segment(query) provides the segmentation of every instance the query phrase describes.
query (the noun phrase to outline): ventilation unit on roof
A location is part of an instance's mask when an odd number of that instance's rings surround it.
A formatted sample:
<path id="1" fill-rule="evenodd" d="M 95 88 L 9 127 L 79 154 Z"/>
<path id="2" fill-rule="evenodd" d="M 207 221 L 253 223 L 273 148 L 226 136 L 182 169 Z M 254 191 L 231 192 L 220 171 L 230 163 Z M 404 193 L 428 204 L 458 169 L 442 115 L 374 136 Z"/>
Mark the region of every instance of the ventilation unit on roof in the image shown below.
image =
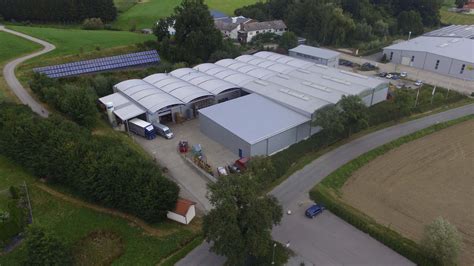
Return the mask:
<path id="1" fill-rule="evenodd" d="M 298 69 L 296 70 L 302 73 L 308 74 L 312 73 L 308 71 L 303 69 Z"/>
<path id="2" fill-rule="evenodd" d="M 324 65 L 318 64 L 316 64 L 314 65 L 320 68 L 326 69 L 329 67 Z"/>
<path id="3" fill-rule="evenodd" d="M 473 29 L 472 27 L 468 27 L 464 29 L 467 30 L 467 31 Z"/>
<path id="4" fill-rule="evenodd" d="M 323 86 L 313 83 L 307 81 L 303 81 L 302 84 L 308 86 L 322 91 L 327 93 L 331 93 L 333 91 L 327 87 Z"/>
<path id="5" fill-rule="evenodd" d="M 336 82 L 342 84 L 347 85 L 351 85 L 351 83 L 347 81 L 339 79 L 332 77 L 328 77 L 330 76 L 323 75 L 322 78 Z"/>
<path id="6" fill-rule="evenodd" d="M 440 45 L 438 46 L 442 48 L 443 48 L 449 45 L 448 43 L 444 43 Z"/>
<path id="7" fill-rule="evenodd" d="M 283 93 L 285 93 L 289 95 L 306 101 L 310 100 L 311 99 L 307 96 L 301 93 L 288 89 L 280 89 L 279 91 Z"/>
<path id="8" fill-rule="evenodd" d="M 270 85 L 268 83 L 260 80 L 254 80 L 254 83 L 256 83 L 260 85 L 265 86 Z"/>
<path id="9" fill-rule="evenodd" d="M 340 70 L 341 74 L 342 73 L 356 77 L 362 78 L 364 79 L 368 79 L 368 77 L 363 75 L 352 72 L 347 71 L 343 70 Z"/>
<path id="10" fill-rule="evenodd" d="M 453 39 L 449 42 L 454 43 L 456 43 L 460 41 L 460 39 Z"/>
<path id="11" fill-rule="evenodd" d="M 278 74 L 277 76 L 287 80 L 291 79 L 290 78 L 289 76 L 282 74 Z"/>

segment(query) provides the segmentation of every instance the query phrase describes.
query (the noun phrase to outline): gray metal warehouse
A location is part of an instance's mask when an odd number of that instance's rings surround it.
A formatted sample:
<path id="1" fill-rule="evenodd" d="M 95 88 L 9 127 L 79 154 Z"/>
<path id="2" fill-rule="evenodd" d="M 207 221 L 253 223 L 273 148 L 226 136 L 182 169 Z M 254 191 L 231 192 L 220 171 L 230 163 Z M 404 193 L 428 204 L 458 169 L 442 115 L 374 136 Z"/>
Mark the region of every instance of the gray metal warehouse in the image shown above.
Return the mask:
<path id="1" fill-rule="evenodd" d="M 202 131 L 211 138 L 219 142 L 237 154 L 247 156 L 273 153 L 312 135 L 321 129 L 317 127 L 312 127 L 311 123 L 319 108 L 336 103 L 345 95 L 358 95 L 368 107 L 386 99 L 389 85 L 385 80 L 373 78 L 342 70 L 271 52 L 259 52 L 253 55 L 245 55 L 232 59 L 223 59 L 213 64 L 207 63 L 198 65 L 193 68 L 183 68 L 167 73 L 154 74 L 143 79 L 126 80 L 113 86 L 115 93 L 98 99 L 104 105 L 114 107 L 113 112 L 120 121 L 126 121 L 135 117 L 139 117 L 150 122 L 158 121 L 162 123 L 174 122 L 178 116 L 188 119 L 199 117 Z"/>
<path id="2" fill-rule="evenodd" d="M 298 58 L 312 62 L 332 67 L 337 68 L 339 64 L 340 53 L 331 50 L 315 47 L 304 45 L 300 45 L 294 48 L 289 49 L 289 55 L 293 57 Z"/>
<path id="3" fill-rule="evenodd" d="M 384 48 L 383 52 L 390 61 L 396 64 L 406 65 L 466 80 L 474 80 L 474 25 L 452 25 L 425 34 L 411 40 L 395 44 Z"/>
<path id="4" fill-rule="evenodd" d="M 309 118 L 276 103 L 257 94 L 250 94 L 231 101 L 216 105 L 200 110 L 200 130 L 205 134 L 214 140 L 225 145 L 232 151 L 242 157 L 248 157 L 260 155 L 269 155 L 279 151 L 310 136 L 311 127 Z"/>

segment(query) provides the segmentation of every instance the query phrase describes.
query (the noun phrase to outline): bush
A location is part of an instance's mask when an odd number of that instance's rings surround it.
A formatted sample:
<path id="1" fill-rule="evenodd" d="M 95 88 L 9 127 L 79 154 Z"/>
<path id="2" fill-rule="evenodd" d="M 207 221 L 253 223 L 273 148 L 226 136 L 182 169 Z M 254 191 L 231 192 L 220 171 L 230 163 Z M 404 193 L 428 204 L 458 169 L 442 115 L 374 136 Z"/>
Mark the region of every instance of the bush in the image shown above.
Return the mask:
<path id="1" fill-rule="evenodd" d="M 10 186 L 9 191 L 12 198 L 13 199 L 19 199 L 20 195 L 19 194 L 19 190 L 18 188 L 14 186 Z"/>
<path id="2" fill-rule="evenodd" d="M 462 243 L 461 236 L 456 227 L 441 217 L 439 217 L 430 224 L 426 226 L 420 245 L 429 257 L 437 261 L 441 265 L 456 265 L 458 261 L 458 257 L 460 253 Z"/>
<path id="3" fill-rule="evenodd" d="M 26 241 L 26 247 L 27 255 L 25 265 L 72 265 L 72 255 L 70 250 L 64 243 L 54 236 L 47 233 L 42 229 L 37 227 L 33 227 L 28 230 Z"/>
<path id="4" fill-rule="evenodd" d="M 26 224 L 26 217 L 25 213 L 23 209 L 17 206 L 19 200 L 10 200 L 7 205 L 7 210 L 3 212 L 3 217 L 0 221 L 0 247 L 2 247 L 9 243 L 12 238 L 22 232 Z"/>
<path id="5" fill-rule="evenodd" d="M 82 28 L 86 30 L 97 30 L 104 29 L 104 24 L 100 18 L 88 18 L 84 20 L 82 24 Z"/>

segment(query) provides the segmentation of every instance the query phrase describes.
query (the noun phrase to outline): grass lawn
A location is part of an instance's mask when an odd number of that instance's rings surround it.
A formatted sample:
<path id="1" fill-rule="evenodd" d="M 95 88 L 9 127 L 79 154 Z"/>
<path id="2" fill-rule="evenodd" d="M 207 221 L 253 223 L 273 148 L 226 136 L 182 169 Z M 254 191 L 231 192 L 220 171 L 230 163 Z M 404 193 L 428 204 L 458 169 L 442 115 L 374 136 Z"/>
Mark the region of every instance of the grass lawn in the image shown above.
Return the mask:
<path id="1" fill-rule="evenodd" d="M 115 31 L 92 31 L 72 29 L 64 29 L 20 26 L 9 26 L 10 29 L 24 33 L 47 41 L 57 46 L 54 51 L 38 58 L 57 57 L 67 55 L 76 55 L 81 53 L 85 53 L 99 49 L 105 49 L 114 47 L 127 46 L 146 41 L 155 39 L 155 37 L 151 35 L 147 35 L 129 32 Z"/>
<path id="2" fill-rule="evenodd" d="M 20 56 L 26 54 L 39 50 L 41 46 L 20 37 L 1 31 L 0 32 L 0 69 L 3 69 L 3 67 L 9 60 Z M 8 89 L 5 81 L 3 78 L 3 71 L 0 71 L 0 101 L 8 99 L 13 99 L 13 95 Z"/>
<path id="3" fill-rule="evenodd" d="M 176 6 L 181 2 L 178 0 L 150 0 L 146 1 L 142 1 L 142 3 L 138 3 L 120 15 L 114 24 L 115 27 L 125 30 L 129 30 L 134 23 L 137 29 L 148 28 L 152 28 L 154 24 L 159 18 L 169 16 L 173 11 L 175 6 Z M 232 16 L 235 9 L 240 7 L 258 2 L 258 0 L 206 0 L 206 3 L 209 5 L 209 9 L 213 9 L 218 10 Z M 118 1 L 122 2 L 125 0 L 116 0 L 116 4 Z"/>
<path id="4" fill-rule="evenodd" d="M 134 6 L 137 2 L 137 0 L 114 0 L 114 3 L 119 13 L 127 11 L 129 9 Z"/>
<path id="5" fill-rule="evenodd" d="M 452 12 L 448 11 L 448 7 L 442 7 L 440 11 L 441 18 L 441 22 L 444 24 L 448 24 L 467 25 L 473 25 L 474 23 L 474 14 L 464 14 Z"/>
<path id="6" fill-rule="evenodd" d="M 0 156 L 0 190 L 14 184 L 20 184 L 24 180 L 28 182 L 32 201 L 34 223 L 54 233 L 65 241 L 74 250 L 74 254 L 81 259 L 81 265 L 101 265 L 111 260 L 112 253 L 119 258 L 112 258 L 115 265 L 156 265 L 163 259 L 174 253 L 183 246 L 197 236 L 198 232 L 192 231 L 196 226 L 190 228 L 169 222 L 153 226 L 160 230 L 175 232 L 163 237 L 150 236 L 140 228 L 122 219 L 97 212 L 87 208 L 77 206 L 52 196 L 35 186 L 36 182 L 34 178 L 4 157 Z M 21 245 L 16 250 L 0 258 L 0 265 L 19 265 L 25 254 L 25 247 Z M 118 242 L 123 246 L 123 250 L 116 249 Z"/>

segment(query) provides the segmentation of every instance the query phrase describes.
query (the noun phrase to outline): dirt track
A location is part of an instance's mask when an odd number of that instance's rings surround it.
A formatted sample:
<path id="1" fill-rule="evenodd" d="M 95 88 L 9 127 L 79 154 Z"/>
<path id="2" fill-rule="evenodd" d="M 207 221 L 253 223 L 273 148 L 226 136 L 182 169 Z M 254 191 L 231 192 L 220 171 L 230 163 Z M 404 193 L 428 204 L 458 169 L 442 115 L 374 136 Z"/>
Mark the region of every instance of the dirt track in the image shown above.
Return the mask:
<path id="1" fill-rule="evenodd" d="M 461 265 L 474 265 L 474 119 L 469 121 L 456 125 L 401 146 L 376 159 L 360 169 L 352 176 L 342 189 L 344 200 L 380 222 L 416 241 L 420 240 L 424 225 L 429 223 L 439 216 L 443 216 L 456 226 L 462 234 L 464 245 L 460 261 Z"/>

